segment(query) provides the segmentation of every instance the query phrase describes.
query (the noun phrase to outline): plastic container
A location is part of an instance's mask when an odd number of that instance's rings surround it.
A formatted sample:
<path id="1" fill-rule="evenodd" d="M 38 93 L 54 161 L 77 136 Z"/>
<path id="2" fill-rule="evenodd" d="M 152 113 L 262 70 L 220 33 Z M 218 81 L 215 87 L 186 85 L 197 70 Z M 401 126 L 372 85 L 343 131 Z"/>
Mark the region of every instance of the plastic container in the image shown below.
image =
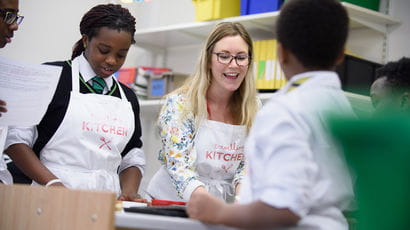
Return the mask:
<path id="1" fill-rule="evenodd" d="M 126 85 L 130 88 L 135 81 L 136 77 L 136 71 L 137 71 L 135 67 L 131 67 L 127 68 L 121 68 L 115 75 L 117 78 L 117 80 Z"/>
<path id="2" fill-rule="evenodd" d="M 347 2 L 356 5 L 373 10 L 378 11 L 379 11 L 380 0 L 342 0 L 342 2 Z"/>
<path id="3" fill-rule="evenodd" d="M 240 11 L 241 15 L 255 14 L 260 13 L 268 12 L 277 11 L 279 10 L 284 1 L 285 0 L 241 0 L 241 6 Z"/>
<path id="4" fill-rule="evenodd" d="M 195 17 L 195 21 L 205 21 L 212 20 L 229 17 L 240 16 L 240 0 L 192 0 L 196 10 Z"/>

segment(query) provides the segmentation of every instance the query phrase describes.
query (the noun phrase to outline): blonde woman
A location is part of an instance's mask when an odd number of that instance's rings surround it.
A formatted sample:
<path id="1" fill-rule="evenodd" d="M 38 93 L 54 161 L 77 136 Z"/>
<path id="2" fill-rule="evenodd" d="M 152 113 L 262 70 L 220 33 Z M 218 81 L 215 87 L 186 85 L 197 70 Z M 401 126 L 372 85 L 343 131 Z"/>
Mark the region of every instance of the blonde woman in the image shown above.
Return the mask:
<path id="1" fill-rule="evenodd" d="M 244 142 L 258 108 L 253 74 L 252 55 L 253 50 L 251 38 L 243 26 L 239 23 L 224 22 L 217 25 L 207 39 L 198 61 L 195 73 L 187 80 L 183 86 L 167 96 L 165 104 L 161 111 L 158 122 L 162 144 L 159 156 L 162 166 L 149 183 L 147 191 L 151 198 L 188 201 L 192 193 L 204 190 L 229 202 L 233 201 L 239 187 L 241 179 L 244 173 Z"/>

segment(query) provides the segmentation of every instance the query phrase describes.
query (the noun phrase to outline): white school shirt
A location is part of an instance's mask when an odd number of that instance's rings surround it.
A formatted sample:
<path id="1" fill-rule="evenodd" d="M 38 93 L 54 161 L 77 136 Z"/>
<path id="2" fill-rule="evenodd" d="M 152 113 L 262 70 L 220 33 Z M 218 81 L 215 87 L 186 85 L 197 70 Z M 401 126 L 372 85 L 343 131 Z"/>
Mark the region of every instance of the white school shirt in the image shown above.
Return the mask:
<path id="1" fill-rule="evenodd" d="M 35 126 L 28 126 L 24 127 L 16 126 L 10 126 L 9 129 L 5 145 L 5 149 L 14 144 L 21 143 L 26 144 L 32 148 L 38 136 L 37 130 Z M 143 152 L 140 148 L 134 148 L 129 151 L 122 159 L 121 164 L 119 168 L 119 173 L 124 170 L 128 168 L 133 166 L 138 168 L 143 176 L 144 172 L 145 166 L 145 156 Z M 87 82 L 96 76 L 96 75 L 89 63 L 84 56 L 84 53 L 78 57 L 79 65 L 79 70 L 83 79 Z M 106 86 L 103 91 L 104 94 L 108 92 L 108 89 L 111 89 L 113 82 L 112 76 L 107 78 L 103 78 L 106 83 Z"/>
<path id="2" fill-rule="evenodd" d="M 296 226 L 283 229 L 348 230 L 348 225 L 342 213 L 350 204 L 353 196 L 352 183 L 343 158 L 338 152 L 336 148 L 329 140 L 327 134 L 324 130 L 326 122 L 325 118 L 331 106 L 333 112 L 350 114 L 354 116 L 350 105 L 341 88 L 339 79 L 336 73 L 328 71 L 317 71 L 295 75 L 278 93 L 273 96 L 257 115 L 245 146 L 245 153 L 248 166 L 248 173 L 245 177 L 241 193 L 241 203 L 247 203 L 258 200 L 275 208 L 287 208 L 301 218 Z M 306 77 L 310 78 L 296 88 L 292 87 L 297 80 Z"/>

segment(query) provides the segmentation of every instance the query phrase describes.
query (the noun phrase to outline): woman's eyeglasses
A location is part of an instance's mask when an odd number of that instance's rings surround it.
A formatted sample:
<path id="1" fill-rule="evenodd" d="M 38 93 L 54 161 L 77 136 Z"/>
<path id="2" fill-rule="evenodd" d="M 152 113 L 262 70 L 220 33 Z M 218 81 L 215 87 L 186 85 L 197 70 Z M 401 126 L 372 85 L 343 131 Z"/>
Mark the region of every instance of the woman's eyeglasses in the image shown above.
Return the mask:
<path id="1" fill-rule="evenodd" d="M 239 66 L 248 66 L 250 62 L 251 57 L 247 55 L 243 54 L 242 54 L 235 56 L 228 53 L 220 52 L 214 52 L 213 54 L 217 55 L 217 61 L 222 64 L 230 64 L 234 58 L 236 63 Z"/>
<path id="2" fill-rule="evenodd" d="M 18 25 L 20 25 L 24 18 L 25 17 L 20 15 L 16 12 L 15 12 L 3 9 L 0 9 L 0 13 L 5 16 L 3 18 L 3 19 L 6 24 L 11 25 L 15 23 Z"/>

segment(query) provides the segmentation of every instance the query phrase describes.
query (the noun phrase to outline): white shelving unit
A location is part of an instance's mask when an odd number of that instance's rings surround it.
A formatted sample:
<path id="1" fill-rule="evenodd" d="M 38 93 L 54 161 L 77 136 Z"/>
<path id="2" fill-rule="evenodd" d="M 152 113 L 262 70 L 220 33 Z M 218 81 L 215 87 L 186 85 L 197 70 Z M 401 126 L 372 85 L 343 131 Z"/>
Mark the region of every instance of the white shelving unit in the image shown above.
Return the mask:
<path id="1" fill-rule="evenodd" d="M 360 28 L 368 28 L 381 33 L 385 34 L 389 31 L 387 30 L 388 26 L 395 25 L 400 23 L 400 21 L 388 15 L 372 10 L 371 10 L 358 6 L 348 3 L 344 2 L 342 3 L 348 12 L 350 20 L 351 26 L 350 24 L 351 29 Z"/>
<path id="2" fill-rule="evenodd" d="M 135 36 L 138 42 L 137 45 L 143 47 L 165 49 L 171 47 L 194 45 L 201 43 L 204 41 L 214 26 L 221 22 L 230 21 L 241 22 L 248 30 L 252 36 L 261 36 L 265 35 L 268 39 L 275 35 L 272 32 L 278 16 L 280 12 L 270 12 L 266 13 L 234 17 L 233 17 L 210 21 L 200 22 L 195 22 L 149 29 L 137 30 Z"/>
<path id="3" fill-rule="evenodd" d="M 140 107 L 148 108 L 161 106 L 163 104 L 163 100 L 157 99 L 153 100 L 149 100 L 139 99 Z"/>
<path id="4" fill-rule="evenodd" d="M 213 27 L 218 23 L 227 21 L 232 22 L 240 22 L 245 26 L 253 38 L 254 39 L 270 39 L 275 36 L 274 31 L 277 19 L 279 15 L 279 11 L 273 12 L 233 17 L 210 21 L 188 23 L 149 29 L 137 30 L 135 34 L 135 37 L 138 42 L 137 45 L 143 48 L 164 49 L 171 47 L 194 45 L 203 42 Z M 387 33 L 387 28 L 388 26 L 400 23 L 400 21 L 381 13 L 348 3 L 342 3 L 349 13 L 350 21 L 350 29 L 368 28 L 384 34 Z"/>
<path id="5" fill-rule="evenodd" d="M 136 31 L 135 36 L 138 46 L 145 49 L 149 49 L 154 52 L 158 52 L 163 55 L 161 51 L 171 48 L 201 44 L 205 40 L 209 33 L 216 24 L 227 21 L 232 22 L 239 22 L 243 24 L 251 35 L 254 40 L 271 39 L 275 37 L 274 30 L 279 13 L 279 11 L 273 12 L 233 17 L 210 21 L 200 22 L 195 22 L 155 28 L 145 29 Z M 342 4 L 348 10 L 350 21 L 350 30 L 358 30 L 362 29 L 371 30 L 384 36 L 388 31 L 388 26 L 399 24 L 400 21 L 390 16 L 381 13 L 348 3 L 344 2 Z M 162 104 L 159 100 L 150 101 L 145 101 L 141 100 L 141 107 L 153 108 Z"/>

